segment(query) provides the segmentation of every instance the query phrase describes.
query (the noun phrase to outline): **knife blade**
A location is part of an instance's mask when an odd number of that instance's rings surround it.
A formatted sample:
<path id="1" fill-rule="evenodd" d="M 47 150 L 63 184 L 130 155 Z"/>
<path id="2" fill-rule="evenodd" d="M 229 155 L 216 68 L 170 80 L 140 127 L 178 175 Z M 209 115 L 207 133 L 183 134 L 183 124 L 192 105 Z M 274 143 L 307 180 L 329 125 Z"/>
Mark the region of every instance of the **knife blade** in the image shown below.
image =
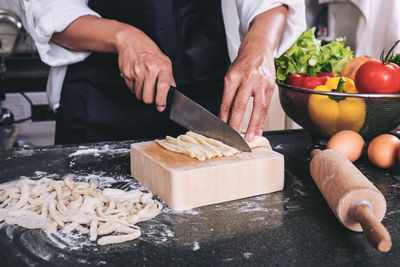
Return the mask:
<path id="1" fill-rule="evenodd" d="M 171 104 L 170 113 L 170 119 L 187 129 L 210 138 L 212 138 L 220 141 L 241 151 L 248 152 L 252 152 L 249 146 L 242 136 L 235 130 L 216 116 L 197 103 L 186 96 L 173 87 L 171 87 L 168 93 L 167 103 Z"/>

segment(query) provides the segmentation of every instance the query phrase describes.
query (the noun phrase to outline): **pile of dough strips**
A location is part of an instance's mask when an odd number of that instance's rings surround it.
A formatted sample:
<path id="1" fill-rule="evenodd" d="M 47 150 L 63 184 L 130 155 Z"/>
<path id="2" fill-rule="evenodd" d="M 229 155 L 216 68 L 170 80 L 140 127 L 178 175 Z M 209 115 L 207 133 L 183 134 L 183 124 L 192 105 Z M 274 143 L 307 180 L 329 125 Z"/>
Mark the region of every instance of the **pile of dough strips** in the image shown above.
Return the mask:
<path id="1" fill-rule="evenodd" d="M 155 140 L 155 142 L 164 148 L 170 151 L 187 155 L 188 156 L 202 161 L 216 157 L 231 156 L 240 153 L 240 151 L 217 140 L 210 138 L 204 136 L 193 132 L 189 130 L 185 135 L 181 135 L 176 138 L 167 135 L 165 140 Z M 250 148 L 263 147 L 271 149 L 270 144 L 266 137 L 260 136 L 256 136 L 252 142 L 248 143 Z"/>
<path id="2" fill-rule="evenodd" d="M 126 191 L 108 188 L 103 190 L 97 189 L 95 185 L 82 182 L 75 183 L 68 177 L 61 181 L 57 181 L 44 178 L 36 181 L 27 179 L 14 182 L 0 184 L 0 221 L 5 220 L 6 224 L 17 225 L 31 229 L 43 229 L 54 233 L 58 226 L 66 233 L 74 231 L 89 235 L 91 241 L 96 241 L 100 245 L 124 242 L 138 238 L 141 234 L 139 227 L 133 225 L 138 222 L 151 219 L 160 213 L 162 206 L 157 200 L 152 200 L 152 193 L 144 193 L 138 190 Z M 121 233 L 117 235 L 108 235 L 114 233 Z M 98 239 L 96 237 L 107 235 Z"/>

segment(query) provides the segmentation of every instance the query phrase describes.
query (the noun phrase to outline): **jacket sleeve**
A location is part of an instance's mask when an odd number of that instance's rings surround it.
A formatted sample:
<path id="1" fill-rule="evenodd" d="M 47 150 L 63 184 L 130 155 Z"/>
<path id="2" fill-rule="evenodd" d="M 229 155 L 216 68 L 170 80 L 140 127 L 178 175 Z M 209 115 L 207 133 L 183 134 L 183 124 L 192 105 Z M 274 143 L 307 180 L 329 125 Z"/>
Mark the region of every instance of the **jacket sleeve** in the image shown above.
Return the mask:
<path id="1" fill-rule="evenodd" d="M 285 27 L 280 41 L 274 52 L 274 56 L 278 57 L 286 51 L 295 41 L 302 32 L 306 29 L 305 10 L 305 5 L 304 0 L 235 0 L 235 5 L 233 5 L 231 0 L 223 0 L 222 5 L 225 25 L 227 36 L 228 48 L 231 59 L 235 58 L 237 54 L 238 44 L 243 38 L 247 32 L 250 24 L 254 17 L 266 11 L 281 5 L 286 5 L 289 9 Z"/>
<path id="2" fill-rule="evenodd" d="M 68 25 L 81 16 L 87 15 L 100 16 L 88 7 L 87 0 L 16 0 L 20 3 L 14 7 L 16 12 L 21 18 L 25 28 L 34 41 L 42 61 L 49 65 L 54 67 L 63 66 L 84 60 L 90 53 L 86 52 L 71 50 L 58 45 L 50 41 L 53 34 L 64 30 Z"/>

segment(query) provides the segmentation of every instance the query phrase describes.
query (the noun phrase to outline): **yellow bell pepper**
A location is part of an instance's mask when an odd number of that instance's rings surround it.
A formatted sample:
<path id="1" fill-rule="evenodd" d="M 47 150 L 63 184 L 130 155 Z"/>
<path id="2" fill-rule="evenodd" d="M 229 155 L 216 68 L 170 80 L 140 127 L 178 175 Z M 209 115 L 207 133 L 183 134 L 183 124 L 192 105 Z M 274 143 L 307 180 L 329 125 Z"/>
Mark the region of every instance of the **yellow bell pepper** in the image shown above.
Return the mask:
<path id="1" fill-rule="evenodd" d="M 352 130 L 358 132 L 363 127 L 366 114 L 366 106 L 364 101 L 362 98 L 350 97 L 341 97 L 315 94 L 311 94 L 308 103 L 308 109 L 309 115 L 317 131 L 325 138 L 329 138 L 337 132 L 344 130 Z M 330 79 L 323 85 L 317 86 L 314 90 L 330 92 L 333 91 L 351 93 L 358 93 L 353 81 L 349 78 L 335 77 Z"/>

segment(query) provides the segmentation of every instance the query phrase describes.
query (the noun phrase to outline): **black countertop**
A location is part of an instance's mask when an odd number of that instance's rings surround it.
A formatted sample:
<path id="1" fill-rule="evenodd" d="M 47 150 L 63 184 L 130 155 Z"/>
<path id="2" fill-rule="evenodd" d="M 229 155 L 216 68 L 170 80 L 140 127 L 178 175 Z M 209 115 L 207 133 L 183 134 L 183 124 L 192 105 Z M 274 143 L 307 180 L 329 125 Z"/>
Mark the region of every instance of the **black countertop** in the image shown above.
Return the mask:
<path id="1" fill-rule="evenodd" d="M 286 266 L 398 266 L 400 259 L 400 184 L 399 165 L 391 170 L 383 170 L 375 168 L 363 156 L 356 165 L 381 190 L 387 201 L 388 209 L 383 222 L 392 236 L 393 248 L 387 253 L 381 253 L 369 244 L 363 234 L 350 231 L 338 223 L 310 176 L 308 171 L 309 159 L 308 155 L 311 148 L 310 136 L 306 133 L 297 131 L 266 133 L 274 149 L 285 155 L 285 186 L 283 191 L 265 195 L 198 208 L 182 212 L 175 212 L 165 206 L 162 213 L 152 220 L 138 224 L 142 231 L 142 236 L 137 240 L 116 245 L 98 246 L 83 236 L 59 233 L 49 234 L 40 230 L 29 230 L 0 223 L 0 265 L 5 266 L 14 266 L 24 264 L 50 266 L 58 265 L 71 266 L 107 265 L 111 266 L 138 265 L 253 265 Z M 8 151 L 0 151 L 0 181 L 4 182 L 24 176 L 33 179 L 43 177 L 60 179 L 68 175 L 76 180 L 96 182 L 100 188 L 109 187 L 132 189 L 141 186 L 130 177 L 129 162 L 129 142 L 91 144 L 84 148 L 76 146 L 61 146 L 33 149 L 16 149 Z"/>

